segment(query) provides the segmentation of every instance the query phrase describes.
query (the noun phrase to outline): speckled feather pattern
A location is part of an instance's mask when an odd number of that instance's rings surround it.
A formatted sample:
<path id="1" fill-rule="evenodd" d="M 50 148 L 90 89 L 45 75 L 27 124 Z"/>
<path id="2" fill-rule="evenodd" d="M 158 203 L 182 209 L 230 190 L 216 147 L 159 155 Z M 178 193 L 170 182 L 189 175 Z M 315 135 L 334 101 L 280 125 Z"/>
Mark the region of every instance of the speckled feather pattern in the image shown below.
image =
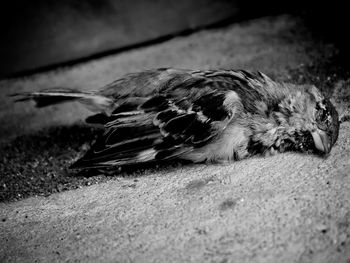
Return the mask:
<path id="1" fill-rule="evenodd" d="M 297 85 L 275 82 L 260 72 L 255 73 L 242 70 L 217 70 L 199 71 L 166 68 L 129 74 L 94 93 L 87 93 L 66 89 L 58 89 L 26 94 L 15 94 L 21 96 L 19 100 L 35 99 L 39 106 L 52 104 L 67 100 L 78 100 L 98 114 L 89 118 L 89 122 L 102 123 L 105 127 L 105 134 L 98 139 L 85 156 L 76 162 L 72 167 L 81 168 L 106 167 L 145 162 L 168 160 L 176 158 L 189 160 L 193 162 L 224 162 L 238 160 L 256 154 L 274 153 L 289 150 L 320 153 L 320 149 L 327 153 L 337 140 L 339 125 L 337 112 L 331 103 L 313 85 Z M 120 90 L 128 90 L 122 94 Z"/>

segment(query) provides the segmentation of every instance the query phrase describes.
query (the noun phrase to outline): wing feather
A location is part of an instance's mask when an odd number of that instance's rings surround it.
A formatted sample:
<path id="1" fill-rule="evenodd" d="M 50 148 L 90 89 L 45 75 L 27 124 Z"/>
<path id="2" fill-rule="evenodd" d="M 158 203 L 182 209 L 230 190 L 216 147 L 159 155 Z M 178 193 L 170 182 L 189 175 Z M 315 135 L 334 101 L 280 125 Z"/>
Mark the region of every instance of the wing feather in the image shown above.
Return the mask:
<path id="1" fill-rule="evenodd" d="M 105 126 L 105 133 L 96 142 L 86 154 L 71 167 L 76 168 L 104 167 L 179 158 L 184 154 L 205 145 L 221 134 L 234 115 L 234 106 L 232 102 L 226 103 L 234 92 L 230 89 L 227 79 L 221 79 L 222 76 L 216 75 L 210 79 L 201 73 L 196 73 L 190 77 L 188 71 L 168 79 L 158 88 L 158 92 L 150 96 L 135 101 L 132 96 L 127 99 L 134 102 L 130 104 L 121 103 L 107 119 Z"/>

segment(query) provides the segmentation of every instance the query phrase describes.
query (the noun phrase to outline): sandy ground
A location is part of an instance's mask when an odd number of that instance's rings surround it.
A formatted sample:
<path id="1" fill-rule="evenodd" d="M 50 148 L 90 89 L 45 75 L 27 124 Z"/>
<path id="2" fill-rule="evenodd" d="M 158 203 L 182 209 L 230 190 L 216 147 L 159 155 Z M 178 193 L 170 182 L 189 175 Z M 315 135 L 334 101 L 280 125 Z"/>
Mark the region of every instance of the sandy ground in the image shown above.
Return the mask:
<path id="1" fill-rule="evenodd" d="M 299 83 L 312 82 L 333 98 L 342 114 L 349 108 L 349 73 L 337 61 L 337 51 L 334 46 L 312 38 L 299 19 L 287 16 L 279 16 L 235 24 L 224 28 L 203 31 L 192 35 L 71 67 L 22 78 L 0 81 L 0 89 L 6 95 L 0 98 L 1 140 L 1 196 L 3 201 L 0 205 L 0 262 L 150 262 L 350 262 L 350 122 L 342 123 L 338 142 L 327 159 L 291 153 L 268 157 L 257 157 L 226 165 L 175 165 L 167 167 L 145 169 L 137 172 L 113 176 L 100 175 L 84 176 L 74 174 L 64 168 L 85 149 L 81 145 L 95 132 L 89 128 L 75 128 L 72 123 L 81 123 L 88 112 L 75 103 L 36 111 L 31 105 L 14 104 L 6 96 L 15 90 L 29 91 L 52 86 L 70 86 L 91 90 L 100 87 L 125 73 L 150 68 L 169 66 L 189 68 L 240 68 L 261 70 L 276 79 Z M 68 139 L 63 143 L 51 137 L 57 135 Z M 18 200 L 16 202 L 8 189 L 15 189 Z M 44 196 L 36 196 L 43 188 L 47 189 Z M 60 178 L 55 185 L 39 183 L 53 181 Z M 69 135 L 70 131 L 78 137 L 77 141 Z M 67 191 L 73 183 L 76 189 Z M 58 188 L 57 193 L 51 194 L 54 187 Z"/>

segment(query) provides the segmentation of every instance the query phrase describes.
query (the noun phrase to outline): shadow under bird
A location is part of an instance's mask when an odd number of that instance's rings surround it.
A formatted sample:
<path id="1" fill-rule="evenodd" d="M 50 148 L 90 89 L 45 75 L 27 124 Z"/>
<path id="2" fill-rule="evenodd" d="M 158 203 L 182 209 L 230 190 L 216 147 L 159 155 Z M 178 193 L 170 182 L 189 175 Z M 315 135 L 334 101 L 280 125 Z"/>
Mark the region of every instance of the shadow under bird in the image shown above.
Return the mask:
<path id="1" fill-rule="evenodd" d="M 238 160 L 257 154 L 273 154 L 278 152 L 291 151 L 310 153 L 327 156 L 337 139 L 339 131 L 339 121 L 337 111 L 328 99 L 324 97 L 314 85 L 299 85 L 275 82 L 261 72 L 252 72 L 241 70 L 209 70 L 205 71 L 164 68 L 125 75 L 121 78 L 95 92 L 88 92 L 64 88 L 55 88 L 29 93 L 16 93 L 17 101 L 35 100 L 37 108 L 58 103 L 75 100 L 80 102 L 97 114 L 88 118 L 86 122 L 103 124 L 105 130 L 83 157 L 73 164 L 71 168 L 98 168 L 176 159 L 188 160 L 194 162 L 224 162 Z"/>

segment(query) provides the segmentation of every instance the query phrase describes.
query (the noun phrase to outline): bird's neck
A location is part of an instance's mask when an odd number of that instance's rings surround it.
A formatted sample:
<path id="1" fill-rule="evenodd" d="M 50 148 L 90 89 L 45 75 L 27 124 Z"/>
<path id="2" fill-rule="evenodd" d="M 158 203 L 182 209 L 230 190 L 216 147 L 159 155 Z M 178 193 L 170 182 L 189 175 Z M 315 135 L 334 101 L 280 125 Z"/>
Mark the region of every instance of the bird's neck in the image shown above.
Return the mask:
<path id="1" fill-rule="evenodd" d="M 278 152 L 283 152 L 291 148 L 294 142 L 294 136 L 295 130 L 290 126 L 286 123 L 281 123 L 278 118 L 276 114 L 272 113 L 273 114 L 263 116 L 259 115 L 251 116 L 249 125 L 250 135 L 248 145 L 248 152 L 252 154 L 274 154 Z"/>

